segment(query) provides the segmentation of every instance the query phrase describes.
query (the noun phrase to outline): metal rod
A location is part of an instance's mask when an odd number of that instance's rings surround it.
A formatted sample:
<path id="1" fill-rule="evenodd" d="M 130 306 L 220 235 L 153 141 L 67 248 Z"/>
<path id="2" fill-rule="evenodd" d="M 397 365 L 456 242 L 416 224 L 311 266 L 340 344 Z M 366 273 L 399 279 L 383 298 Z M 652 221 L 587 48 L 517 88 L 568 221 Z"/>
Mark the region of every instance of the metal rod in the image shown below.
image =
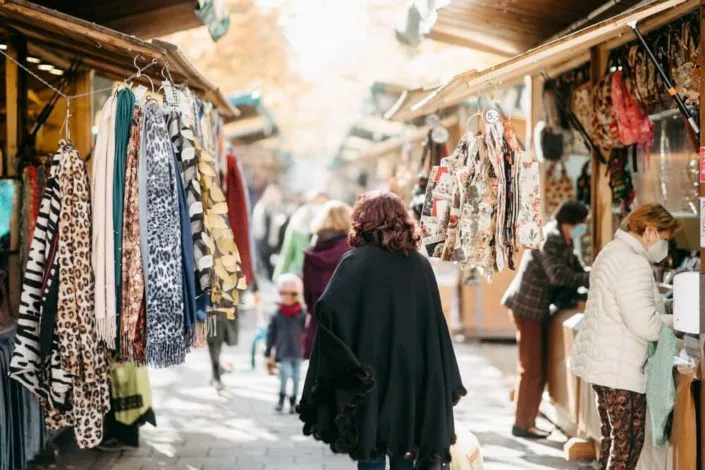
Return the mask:
<path id="1" fill-rule="evenodd" d="M 657 59 L 636 25 L 636 20 L 628 23 L 634 32 L 637 38 L 643 47 L 647 55 L 655 66 L 669 94 L 675 102 L 681 113 L 686 119 L 693 131 L 698 142 L 700 141 L 700 130 L 694 118 L 689 112 L 685 104 L 679 94 L 677 89 L 670 80 L 663 68 Z"/>

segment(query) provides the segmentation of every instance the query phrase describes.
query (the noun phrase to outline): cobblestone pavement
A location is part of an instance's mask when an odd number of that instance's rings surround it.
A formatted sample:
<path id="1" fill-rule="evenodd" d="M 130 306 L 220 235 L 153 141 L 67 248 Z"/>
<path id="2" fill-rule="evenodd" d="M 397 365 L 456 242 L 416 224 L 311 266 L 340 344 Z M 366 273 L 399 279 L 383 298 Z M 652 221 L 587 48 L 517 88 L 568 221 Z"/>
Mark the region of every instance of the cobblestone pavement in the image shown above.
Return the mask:
<path id="1" fill-rule="evenodd" d="M 207 351 L 197 350 L 190 354 L 185 365 L 176 368 L 150 371 L 158 427 L 146 426 L 141 429 L 141 445 L 139 449 L 110 453 L 70 449 L 61 455 L 60 463 L 51 468 L 77 470 L 292 470 L 296 469 L 325 470 L 355 469 L 355 465 L 346 457 L 333 455 L 326 447 L 301 435 L 301 425 L 295 416 L 274 414 L 273 407 L 278 391 L 277 378 L 266 375 L 259 352 L 257 370 L 250 370 L 249 341 L 254 335 L 253 319 L 244 317 L 240 346 L 225 349 L 222 362 L 235 364 L 234 372 L 223 377 L 227 390 L 219 394 L 209 386 L 210 371 Z M 513 363 L 514 345 L 474 345 L 460 344 L 455 348 L 469 394 L 456 409 L 456 419 L 473 431 L 480 440 L 487 470 L 548 469 L 575 469 L 581 466 L 563 461 L 560 436 L 548 444 L 513 439 L 510 435 L 512 415 L 509 393 L 513 380 L 489 361 L 504 362 L 504 370 Z"/>

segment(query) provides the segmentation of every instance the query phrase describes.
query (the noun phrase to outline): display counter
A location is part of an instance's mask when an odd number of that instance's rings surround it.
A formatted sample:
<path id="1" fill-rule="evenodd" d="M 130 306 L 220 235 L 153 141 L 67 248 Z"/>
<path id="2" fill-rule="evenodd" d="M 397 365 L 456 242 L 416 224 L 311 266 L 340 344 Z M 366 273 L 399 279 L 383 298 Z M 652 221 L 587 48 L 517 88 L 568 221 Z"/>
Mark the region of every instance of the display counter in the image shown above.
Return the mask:
<path id="1" fill-rule="evenodd" d="M 548 384 L 541 411 L 569 437 L 576 437 L 592 443 L 592 449 L 596 449 L 601 438 L 599 417 L 596 402 L 596 397 L 591 385 L 581 380 L 567 368 L 567 359 L 570 355 L 583 315 L 575 309 L 566 309 L 558 312 L 552 316 L 549 328 L 548 363 Z M 698 371 L 701 365 L 697 364 L 692 367 L 682 368 L 674 367 L 674 378 L 676 386 L 676 395 L 671 434 L 668 446 L 659 448 L 652 445 L 650 427 L 647 422 L 646 440 L 637 470 L 696 470 L 697 466 L 697 447 L 701 413 L 699 404 L 700 384 L 697 374 L 692 371 Z"/>

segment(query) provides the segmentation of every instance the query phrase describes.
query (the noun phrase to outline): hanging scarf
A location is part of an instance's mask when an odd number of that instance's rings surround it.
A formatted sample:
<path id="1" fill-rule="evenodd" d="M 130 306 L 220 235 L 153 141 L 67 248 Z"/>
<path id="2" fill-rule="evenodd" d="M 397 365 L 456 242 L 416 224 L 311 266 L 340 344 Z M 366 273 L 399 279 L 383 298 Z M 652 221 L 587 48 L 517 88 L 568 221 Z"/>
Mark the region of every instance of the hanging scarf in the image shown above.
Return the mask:
<path id="1" fill-rule="evenodd" d="M 99 337 L 104 340 L 110 349 L 115 349 L 116 327 L 115 268 L 114 249 L 113 198 L 108 188 L 112 187 L 114 182 L 115 142 L 115 121 L 117 101 L 112 95 L 104 105 L 99 121 L 98 132 L 93 159 L 92 184 L 93 217 L 92 252 L 92 261 L 95 278 L 95 312 Z"/>
<path id="2" fill-rule="evenodd" d="M 58 153 L 53 157 L 34 232 L 34 237 L 31 243 L 23 281 L 15 345 L 10 368 L 10 375 L 36 396 L 40 404 L 45 408 L 65 405 L 67 392 L 71 385 L 71 378 L 60 370 L 52 376 L 41 357 L 41 324 L 42 314 L 46 307 L 46 295 L 49 287 L 46 282 L 52 280 L 48 274 L 53 263 L 53 258 L 49 249 L 49 241 L 54 239 L 58 230 L 58 221 L 61 202 L 57 177 L 60 156 Z"/>
<path id="3" fill-rule="evenodd" d="M 51 429 L 59 429 L 64 426 L 73 426 L 79 447 L 94 447 L 102 441 L 103 417 L 109 408 L 108 372 L 106 351 L 96 332 L 93 310 L 93 280 L 90 249 L 88 245 L 91 217 L 88 176 L 83 162 L 73 146 L 62 142 L 53 159 L 37 222 L 24 278 L 16 344 L 11 365 L 11 376 L 35 394 L 45 410 L 47 426 Z M 52 337 L 47 359 L 43 361 L 40 356 L 40 325 L 53 316 L 55 320 L 55 333 Z"/>
<path id="4" fill-rule="evenodd" d="M 240 253 L 244 270 L 246 275 L 246 280 L 248 284 L 254 282 L 254 264 L 252 255 L 253 251 L 251 239 L 249 201 L 247 191 L 247 184 L 242 173 L 242 168 L 234 155 L 230 154 L 227 157 L 226 188 L 226 194 L 228 206 L 228 214 L 235 241 Z"/>
<path id="5" fill-rule="evenodd" d="M 167 367 L 183 363 L 185 358 L 183 330 L 183 308 L 181 242 L 178 193 L 175 179 L 177 175 L 174 163 L 163 111 L 156 102 L 148 101 L 145 106 L 140 163 L 140 201 L 147 205 L 140 205 L 140 227 L 146 276 L 147 362 L 155 367 Z"/>
<path id="6" fill-rule="evenodd" d="M 58 178 L 61 197 L 61 207 L 58 224 L 59 232 L 58 255 L 59 282 L 56 327 L 56 335 L 58 339 L 62 370 L 72 376 L 71 411 L 70 416 L 66 417 L 66 422 L 73 426 L 79 446 L 83 448 L 96 446 L 102 441 L 103 417 L 110 408 L 109 381 L 109 365 L 105 346 L 100 341 L 96 333 L 92 294 L 94 289 L 90 247 L 87 242 L 91 228 L 91 212 L 89 179 L 84 163 L 73 146 L 62 141 L 58 151 L 61 156 Z"/>
<path id="7" fill-rule="evenodd" d="M 145 302 L 144 294 L 145 288 L 144 272 L 140 247 L 139 204 L 139 180 L 138 175 L 141 135 L 142 115 L 139 109 L 135 106 L 127 155 L 125 175 L 124 212 L 122 239 L 122 277 L 120 326 L 121 338 L 120 352 L 124 362 L 145 363 L 146 333 Z"/>
<path id="8" fill-rule="evenodd" d="M 182 270 L 184 305 L 184 327 L 185 347 L 188 349 L 194 342 L 194 337 L 197 319 L 195 275 L 193 245 L 193 241 L 188 210 L 188 205 L 181 178 L 177 169 L 175 180 L 177 188 L 179 201 L 179 209 L 181 232 L 181 238 Z M 174 167 L 178 169 L 179 165 L 176 155 L 173 155 Z M 201 330 L 204 334 L 206 330 Z"/>
<path id="9" fill-rule="evenodd" d="M 205 229 L 213 241 L 214 249 L 214 268 L 210 271 L 211 291 L 211 311 L 217 313 L 225 313 L 228 319 L 234 319 L 239 299 L 239 291 L 244 291 L 247 286 L 238 251 L 228 219 L 228 209 L 224 194 L 220 188 L 215 162 L 211 154 L 197 145 L 198 164 L 201 177 L 201 186 L 203 206 L 205 215 Z"/>
<path id="10" fill-rule="evenodd" d="M 30 244 L 33 239 L 35 226 L 39 211 L 42 196 L 39 181 L 38 169 L 33 166 L 28 166 L 23 171 L 23 195 L 21 225 L 21 266 L 24 267 L 28 257 Z"/>
<path id="11" fill-rule="evenodd" d="M 194 333 L 194 346 L 205 344 L 206 328 L 205 316 L 206 306 L 210 298 L 210 282 L 209 271 L 213 266 L 212 246 L 213 244 L 204 228 L 204 219 L 200 180 L 195 148 L 195 138 L 192 128 L 187 125 L 185 116 L 181 113 L 173 112 L 168 115 L 168 126 L 174 154 L 179 164 L 178 166 L 188 206 L 188 213 L 190 217 L 190 231 L 192 238 L 191 244 L 193 255 L 193 271 L 190 276 L 194 278 L 195 293 L 198 305 L 203 314 L 196 325 Z"/>
<path id="12" fill-rule="evenodd" d="M 126 161 L 136 99 L 134 94 L 130 88 L 123 88 L 117 94 L 117 101 L 115 121 L 115 162 L 113 182 L 113 211 L 114 241 L 116 308 L 116 330 L 119 332 L 122 295 L 122 266 L 123 254 L 122 250 L 125 182 Z"/>

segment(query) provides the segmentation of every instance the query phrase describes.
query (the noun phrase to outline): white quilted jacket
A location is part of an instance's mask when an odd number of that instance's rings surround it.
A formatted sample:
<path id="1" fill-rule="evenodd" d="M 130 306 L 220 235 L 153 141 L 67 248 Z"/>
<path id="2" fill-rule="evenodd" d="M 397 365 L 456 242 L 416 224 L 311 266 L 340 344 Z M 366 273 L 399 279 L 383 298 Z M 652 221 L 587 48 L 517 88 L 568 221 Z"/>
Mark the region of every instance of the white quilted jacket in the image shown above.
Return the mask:
<path id="1" fill-rule="evenodd" d="M 653 275 L 646 251 L 639 241 L 621 229 L 612 241 L 600 252 L 591 270 L 590 289 L 584 317 L 569 360 L 569 367 L 582 379 L 591 384 L 641 393 L 645 393 L 646 383 L 644 368 L 646 362 L 648 343 L 658 339 L 664 312 L 664 306 Z"/>

